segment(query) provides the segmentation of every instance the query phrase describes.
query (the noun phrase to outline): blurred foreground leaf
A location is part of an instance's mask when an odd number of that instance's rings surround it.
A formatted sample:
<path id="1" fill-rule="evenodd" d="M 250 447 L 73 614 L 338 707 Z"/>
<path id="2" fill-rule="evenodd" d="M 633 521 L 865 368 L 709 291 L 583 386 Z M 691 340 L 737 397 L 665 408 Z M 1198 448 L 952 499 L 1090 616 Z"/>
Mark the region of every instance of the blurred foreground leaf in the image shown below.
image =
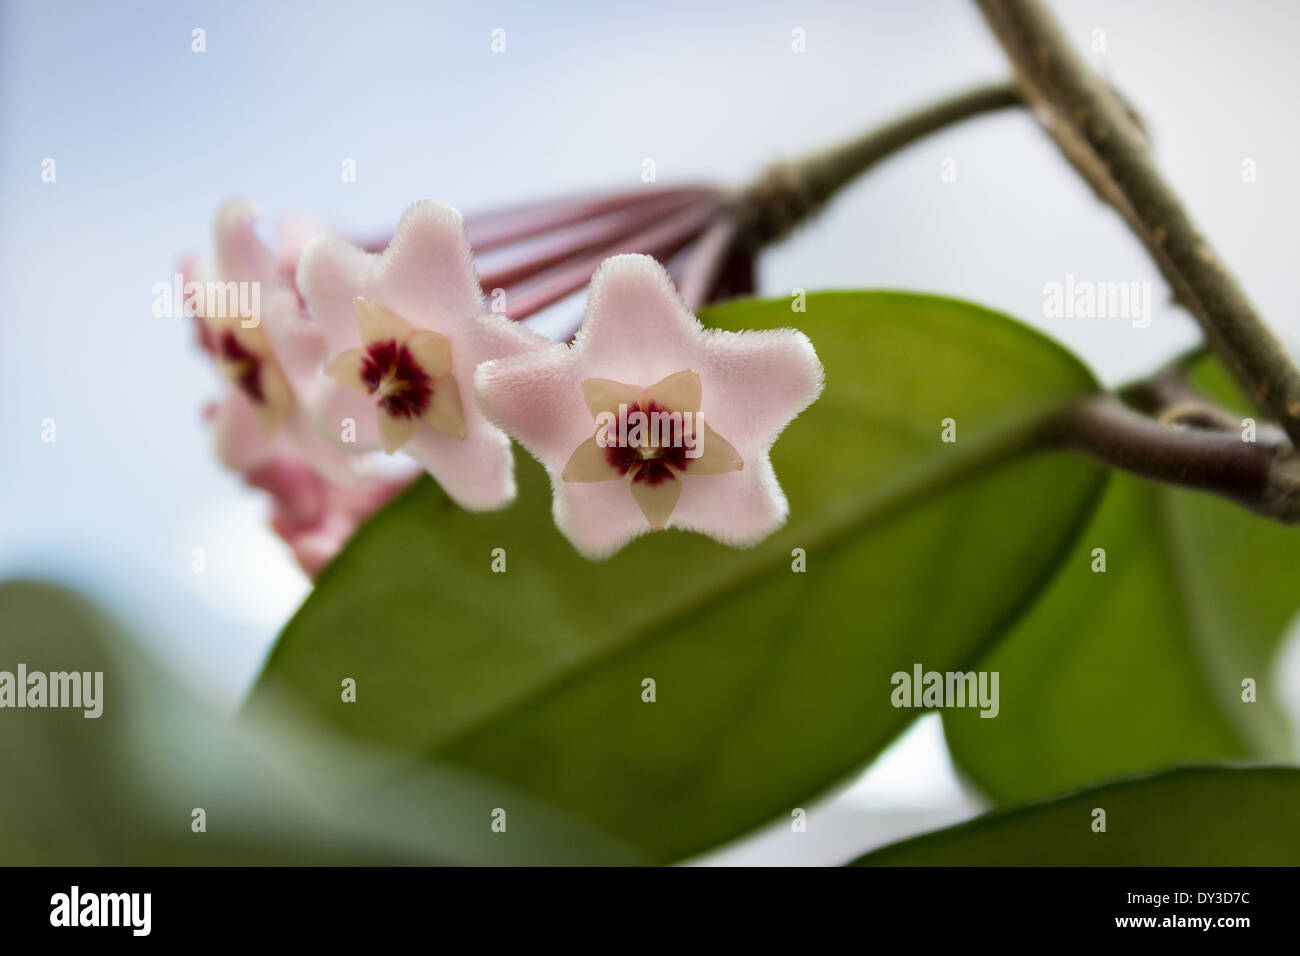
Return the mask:
<path id="1" fill-rule="evenodd" d="M 80 865 L 207 864 L 230 865 L 535 862 L 565 860 L 599 863 L 640 862 L 642 858 L 581 826 L 522 801 L 529 811 L 547 820 L 546 841 L 524 837 L 507 847 L 491 829 L 486 811 L 473 829 L 460 825 L 469 808 L 481 809 L 483 792 L 469 775 L 431 767 L 399 789 L 365 801 L 350 788 L 353 778 L 372 774 L 371 759 L 278 721 L 274 726 L 236 727 L 207 713 L 85 600 L 59 587 L 15 580 L 0 585 L 0 671 L 81 672 L 103 672 L 102 716 L 87 719 L 83 709 L 0 709 L 0 864 Z M 206 811 L 206 833 L 191 829 L 195 807 Z"/>
<path id="2" fill-rule="evenodd" d="M 888 846 L 855 860 L 853 866 L 1300 866 L 1300 859 L 1300 768 L 1184 767 L 1157 774 L 1114 781 L 1024 807 L 992 813 L 960 825 Z M 1094 809 L 1105 810 L 1105 832 L 1093 832 Z"/>
<path id="3" fill-rule="evenodd" d="M 740 551 L 676 530 L 643 538 L 603 564 L 583 560 L 553 526 L 549 485 L 536 463 L 518 456 L 519 500 L 503 513 L 470 514 L 454 508 L 431 480 L 422 480 L 368 523 L 318 580 L 315 590 L 282 635 L 251 698 L 250 713 L 279 692 L 300 701 L 317 720 L 405 757 L 407 766 L 443 761 L 558 806 L 666 861 L 697 853 L 793 809 L 866 763 L 917 714 L 890 706 L 891 675 L 918 662 L 940 671 L 969 665 L 1038 592 L 1085 521 L 1101 484 L 1102 471 L 1077 456 L 1016 454 L 1045 414 L 1096 385 L 1076 359 L 1042 336 L 1000 315 L 951 299 L 892 293 L 833 293 L 808 296 L 806 313 L 792 313 L 788 300 L 736 303 L 705 315 L 705 322 L 732 329 L 798 326 L 810 336 L 826 368 L 826 393 L 777 440 L 772 460 L 792 506 L 788 525 L 756 549 Z M 340 704 L 340 681 L 357 681 L 357 703 Z M 492 551 L 506 549 L 507 573 L 491 573 Z M 941 421 L 956 420 L 957 442 L 940 442 Z M 791 571 L 795 548 L 806 552 L 807 573 Z M 656 681 L 656 702 L 642 701 L 645 679 Z"/>

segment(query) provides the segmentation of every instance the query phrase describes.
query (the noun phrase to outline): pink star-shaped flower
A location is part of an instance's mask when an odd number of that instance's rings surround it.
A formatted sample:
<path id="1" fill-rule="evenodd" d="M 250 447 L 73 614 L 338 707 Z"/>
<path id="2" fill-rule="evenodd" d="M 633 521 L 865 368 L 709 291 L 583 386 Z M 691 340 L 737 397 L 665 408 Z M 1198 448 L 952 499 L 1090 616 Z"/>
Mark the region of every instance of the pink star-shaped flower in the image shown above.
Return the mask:
<path id="1" fill-rule="evenodd" d="M 246 473 L 249 484 L 267 491 L 273 500 L 271 528 L 290 546 L 299 565 L 309 577 L 314 577 L 334 558 L 361 523 L 411 483 L 418 471 L 412 465 L 412 473 L 399 476 L 367 476 L 345 487 L 331 482 L 305 463 L 288 459 L 277 459 L 259 465 Z"/>
<path id="2" fill-rule="evenodd" d="M 546 468 L 552 479 L 556 525 L 586 557 L 606 558 L 643 532 L 669 527 L 700 532 L 737 547 L 755 544 L 783 524 L 789 508 L 768 457 L 779 432 L 819 395 L 824 370 L 806 336 L 791 329 L 733 332 L 705 329 L 683 303 L 664 269 L 651 256 L 623 255 L 606 260 L 592 279 L 585 318 L 571 346 L 554 345 L 543 351 L 487 362 L 475 374 L 476 394 L 485 414 L 528 449 Z M 684 427 L 656 439 L 634 434 L 637 412 L 681 415 Z M 619 420 L 627 420 L 626 436 L 619 435 Z"/>
<path id="3" fill-rule="evenodd" d="M 280 265 L 255 232 L 257 208 L 247 200 L 232 200 L 220 207 L 215 224 L 215 262 L 197 268 L 193 277 L 202 283 L 204 291 L 197 299 L 200 337 L 232 388 L 213 416 L 218 455 L 227 466 L 243 472 L 276 458 L 289 457 L 306 461 L 337 481 L 347 483 L 357 478 L 352 459 L 316 430 L 309 407 L 318 389 L 319 365 L 325 345 L 315 324 L 301 315 L 297 298 Z M 232 305 L 257 301 L 256 314 L 242 315 Z"/>
<path id="4" fill-rule="evenodd" d="M 307 244 L 297 270 L 297 286 L 326 339 L 329 359 L 324 372 L 332 381 L 317 406 L 318 415 L 338 425 L 351 418 L 358 446 L 406 452 L 434 476 L 451 498 L 469 510 L 501 508 L 515 496 L 513 461 L 508 437 L 482 415 L 471 393 L 474 369 L 482 362 L 537 352 L 553 344 L 547 339 L 485 308 L 460 214 L 450 207 L 426 201 L 406 209 L 387 249 L 381 254 L 368 253 L 333 237 L 318 237 Z"/>

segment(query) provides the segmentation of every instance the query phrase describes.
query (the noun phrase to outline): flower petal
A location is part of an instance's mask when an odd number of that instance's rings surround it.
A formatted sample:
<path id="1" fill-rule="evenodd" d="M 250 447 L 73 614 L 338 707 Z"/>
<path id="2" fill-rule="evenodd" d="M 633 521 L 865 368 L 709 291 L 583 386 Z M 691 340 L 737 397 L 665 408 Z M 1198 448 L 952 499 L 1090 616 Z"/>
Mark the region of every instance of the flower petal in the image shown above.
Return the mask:
<path id="1" fill-rule="evenodd" d="M 684 369 L 698 368 L 696 360 L 704 332 L 695 316 L 686 308 L 664 268 L 652 257 L 641 255 L 619 255 L 606 260 L 592 277 L 585 316 L 574 340 L 573 349 L 582 356 L 585 371 L 624 382 L 651 384 Z"/>
<path id="2" fill-rule="evenodd" d="M 809 339 L 802 333 L 788 328 L 735 333 L 712 330 L 708 332 L 698 366 L 705 384 L 706 420 L 735 446 L 747 463 L 766 453 L 782 429 L 817 398 L 823 386 L 823 368 Z"/>
<path id="3" fill-rule="evenodd" d="M 353 300 L 357 324 L 363 345 L 369 345 L 375 342 L 393 341 L 401 342 L 413 333 L 413 327 L 407 320 L 393 312 L 362 296 L 357 296 Z"/>
<path id="4" fill-rule="evenodd" d="M 262 401 L 253 403 L 261 426 L 268 437 L 273 436 L 294 406 L 294 397 L 288 381 L 273 359 L 268 359 L 262 361 L 258 367 L 258 377 L 262 393 Z"/>
<path id="5" fill-rule="evenodd" d="M 593 417 L 598 418 L 603 412 L 618 416 L 620 405 L 631 406 L 640 404 L 646 391 L 640 386 L 621 383 L 610 379 L 598 378 L 589 378 L 582 381 L 581 386 L 584 399 Z"/>
<path id="6" fill-rule="evenodd" d="M 324 518 L 329 499 L 328 485 L 324 478 L 306 463 L 291 458 L 277 458 L 249 470 L 245 475 L 246 481 L 252 486 L 270 493 L 275 503 L 273 525 L 277 533 L 287 538 L 292 534 L 316 526 Z"/>
<path id="7" fill-rule="evenodd" d="M 324 337 L 318 325 L 300 314 L 296 294 L 280 272 L 280 264 L 258 236 L 254 227 L 258 217 L 257 207 L 248 200 L 231 200 L 218 210 L 215 228 L 215 242 L 218 278 L 195 276 L 201 280 L 256 283 L 257 287 L 258 324 L 250 329 L 244 327 L 241 321 L 231 321 L 242 340 L 263 355 L 269 350 L 286 374 L 295 392 L 305 388 L 323 360 L 325 348 Z"/>
<path id="8" fill-rule="evenodd" d="M 375 400 L 370 394 L 345 387 L 321 373 L 317 377 L 317 382 L 303 402 L 317 431 L 344 450 L 353 453 L 374 451 L 381 447 Z"/>
<path id="9" fill-rule="evenodd" d="M 432 399 L 422 418 L 426 424 L 459 441 L 463 441 L 468 433 L 457 381 L 453 375 L 444 375 L 433 382 L 433 392 Z"/>
<path id="10" fill-rule="evenodd" d="M 444 332 L 452 330 L 456 323 L 484 312 L 483 298 L 461 214 L 450 206 L 426 200 L 413 204 L 402 214 L 384 258 L 381 280 L 385 288 L 387 304 L 422 327 Z"/>
<path id="11" fill-rule="evenodd" d="M 705 422 L 702 430 L 699 434 L 701 454 L 694 458 L 687 458 L 686 472 L 690 476 L 721 474 L 742 469 L 743 460 L 735 448 Z"/>
<path id="12" fill-rule="evenodd" d="M 299 409 L 292 409 L 269 438 L 262 429 L 257 405 L 239 389 L 230 388 L 224 400 L 216 406 L 211 416 L 211 424 L 218 458 L 227 468 L 246 475 L 270 461 L 285 458 L 296 459 L 319 471 L 339 485 L 349 485 L 357 481 L 356 458 L 340 450 L 310 428 Z"/>
<path id="13" fill-rule="evenodd" d="M 214 243 L 218 271 L 222 281 L 276 283 L 277 276 L 274 258 L 256 233 L 253 227 L 260 215 L 256 204 L 246 198 L 226 201 L 218 210 L 214 230 Z"/>
<path id="14" fill-rule="evenodd" d="M 289 288 L 276 288 L 263 292 L 261 305 L 262 326 L 276 360 L 288 377 L 296 393 L 307 391 L 326 357 L 327 347 L 325 338 L 319 325 L 299 312 L 296 295 Z"/>
<path id="15" fill-rule="evenodd" d="M 455 342 L 457 327 L 486 311 L 459 212 L 449 207 L 426 201 L 414 204 L 403 213 L 389 246 L 380 254 L 371 254 L 331 237 L 319 237 L 307 243 L 297 270 L 297 287 L 329 338 L 332 350 L 337 352 L 356 344 L 352 297 L 363 297 L 401 317 L 413 327 L 442 332 Z"/>
<path id="16" fill-rule="evenodd" d="M 346 487 L 321 481 L 310 472 L 303 474 L 290 463 L 276 462 L 248 478 L 250 482 L 271 492 L 276 503 L 271 526 L 290 546 L 304 571 L 313 578 L 339 551 L 361 523 L 409 484 L 415 475 L 368 478 Z"/>
<path id="17" fill-rule="evenodd" d="M 369 254 L 334 236 L 324 235 L 310 240 L 304 248 L 296 274 L 297 287 L 327 343 L 329 354 L 336 354 L 361 343 L 354 298 L 359 295 L 370 296 L 374 295 L 373 280 L 379 266 L 380 256 Z"/>
<path id="18" fill-rule="evenodd" d="M 277 443 L 283 446 L 289 454 L 307 463 L 336 485 L 347 487 L 356 483 L 361 477 L 361 459 L 355 453 L 355 446 L 350 446 L 354 452 L 347 452 L 315 429 L 301 406 L 295 406 L 281 424 L 277 436 Z"/>
<path id="19" fill-rule="evenodd" d="M 653 530 L 661 530 L 666 527 L 682 492 L 683 482 L 669 469 L 665 469 L 670 475 L 655 482 L 637 480 L 639 472 L 633 475 L 631 483 L 631 492 L 642 512 Z"/>
<path id="20" fill-rule="evenodd" d="M 378 416 L 379 430 L 383 447 L 386 453 L 391 454 L 403 447 L 417 432 L 420 424 L 418 419 L 392 415 L 382 408 L 377 408 Z"/>
<path id="21" fill-rule="evenodd" d="M 542 463 L 554 477 L 558 477 L 577 446 L 593 435 L 593 419 L 582 397 L 581 380 L 571 350 L 557 343 L 550 343 L 547 350 L 483 363 L 474 373 L 476 405 L 496 426 L 504 429 Z"/>
<path id="22" fill-rule="evenodd" d="M 580 553 L 592 560 L 606 559 L 636 538 L 652 530 L 629 488 L 629 482 L 602 482 L 586 483 L 554 481 L 553 514 L 558 528 Z"/>
<path id="23" fill-rule="evenodd" d="M 452 372 L 452 358 L 450 341 L 445 336 L 437 332 L 418 329 L 407 338 L 405 344 L 424 372 L 432 379 L 438 379 Z"/>
<path id="24" fill-rule="evenodd" d="M 565 482 L 598 482 L 621 479 L 624 475 L 609 462 L 605 449 L 598 444 L 596 437 L 592 436 L 578 446 L 564 467 L 561 477 Z"/>
<path id="25" fill-rule="evenodd" d="M 471 403 L 465 410 L 469 426 L 464 440 L 459 440 L 432 428 L 421 428 L 402 450 L 431 474 L 450 498 L 463 508 L 476 511 L 493 510 L 506 506 L 515 496 L 516 490 L 513 472 L 513 457 L 508 438 L 497 427 L 474 427 L 472 420 L 475 405 Z"/>
<path id="26" fill-rule="evenodd" d="M 683 491 L 672 518 L 673 527 L 705 534 L 734 547 L 750 547 L 763 540 L 783 524 L 788 514 L 789 506 L 769 460 L 765 454 L 760 460 L 748 462 L 743 471 L 714 475 L 691 476 L 690 467 L 682 481 Z"/>
<path id="27" fill-rule="evenodd" d="M 361 377 L 361 373 L 363 365 L 363 351 L 358 348 L 353 348 L 340 353 L 325 366 L 324 374 L 337 383 L 353 389 L 368 393 L 370 390 Z"/>
<path id="28" fill-rule="evenodd" d="M 663 408 L 673 411 L 694 413 L 700 411 L 701 401 L 701 384 L 699 372 L 690 369 L 677 372 L 662 379 L 647 389 L 647 396 L 650 402 Z"/>
<path id="29" fill-rule="evenodd" d="M 217 456 L 222 464 L 233 471 L 245 473 L 272 459 L 276 452 L 260 424 L 257 409 L 252 400 L 237 388 L 229 388 L 224 400 L 215 405 L 211 417 L 212 432 Z"/>

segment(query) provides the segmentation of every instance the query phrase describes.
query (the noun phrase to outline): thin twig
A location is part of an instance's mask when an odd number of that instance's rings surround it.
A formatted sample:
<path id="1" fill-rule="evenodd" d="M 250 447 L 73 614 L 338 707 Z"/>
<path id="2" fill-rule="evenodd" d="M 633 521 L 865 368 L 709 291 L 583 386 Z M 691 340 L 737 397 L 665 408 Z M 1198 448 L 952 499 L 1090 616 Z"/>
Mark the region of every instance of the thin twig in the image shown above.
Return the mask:
<path id="1" fill-rule="evenodd" d="M 778 240 L 811 215 L 843 187 L 882 160 L 930 134 L 982 114 L 1024 104 L 1018 89 L 1011 83 L 1001 83 L 979 87 L 929 105 L 872 130 L 838 146 L 799 160 L 777 163 L 742 194 L 741 209 L 746 234 L 756 248 Z"/>
<path id="2" fill-rule="evenodd" d="M 1013 64 L 1024 96 L 1063 152 L 1103 199 L 1116 208 L 1143 242 L 1181 303 L 1199 320 L 1209 342 L 1253 400 L 1279 422 L 1295 444 L 1300 444 L 1300 372 L 1200 232 L 1150 159 L 1143 136 L 1126 115 L 1123 104 L 1071 49 L 1055 21 L 1039 0 L 976 0 Z"/>

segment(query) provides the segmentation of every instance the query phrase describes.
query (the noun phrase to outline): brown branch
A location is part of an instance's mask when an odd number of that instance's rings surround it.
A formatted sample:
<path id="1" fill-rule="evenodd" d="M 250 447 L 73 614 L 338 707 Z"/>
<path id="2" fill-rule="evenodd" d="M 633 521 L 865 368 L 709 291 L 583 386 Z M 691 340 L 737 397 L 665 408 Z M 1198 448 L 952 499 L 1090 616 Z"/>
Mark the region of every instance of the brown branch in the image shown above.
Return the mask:
<path id="1" fill-rule="evenodd" d="M 1255 402 L 1279 421 L 1294 443 L 1300 444 L 1300 373 L 1197 228 L 1174 193 L 1152 164 L 1141 132 L 1128 117 L 1123 104 L 1071 49 L 1055 21 L 1039 0 L 976 0 L 1013 64 L 1024 97 L 1066 156 L 1104 200 L 1116 208 L 1143 242 L 1173 290 L 1175 296 L 1199 321 L 1209 342 Z"/>
<path id="2" fill-rule="evenodd" d="M 1112 395 L 1096 395 L 1076 403 L 1049 421 L 1043 436 L 1047 444 L 1080 450 L 1107 464 L 1145 478 L 1219 494 L 1265 516 L 1289 524 L 1300 523 L 1300 457 L 1280 429 L 1260 425 L 1255 442 L 1246 442 L 1237 428 L 1200 428 L 1159 422 L 1127 407 Z"/>
<path id="3" fill-rule="evenodd" d="M 1193 385 L 1187 376 L 1186 359 L 1178 361 L 1146 378 L 1124 386 L 1115 392 L 1126 404 L 1162 422 L 1189 424 L 1204 428 L 1227 430 L 1240 427 L 1240 419 L 1221 407 Z"/>

